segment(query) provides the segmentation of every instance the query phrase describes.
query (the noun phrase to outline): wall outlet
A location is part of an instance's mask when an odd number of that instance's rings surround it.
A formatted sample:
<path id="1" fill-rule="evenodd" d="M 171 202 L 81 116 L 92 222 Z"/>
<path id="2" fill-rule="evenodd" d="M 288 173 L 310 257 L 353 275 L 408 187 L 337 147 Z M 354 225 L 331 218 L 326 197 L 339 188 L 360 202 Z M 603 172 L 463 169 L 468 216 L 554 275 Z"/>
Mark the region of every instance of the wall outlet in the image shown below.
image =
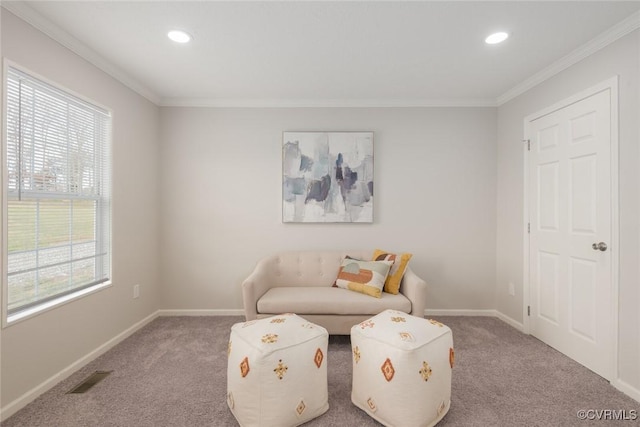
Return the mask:
<path id="1" fill-rule="evenodd" d="M 140 293 L 140 286 L 139 284 L 135 284 L 133 287 L 133 298 L 135 299 L 139 297 Z"/>
<path id="2" fill-rule="evenodd" d="M 511 282 L 509 282 L 508 287 L 508 292 L 510 296 L 515 296 L 515 287 L 513 283 Z"/>

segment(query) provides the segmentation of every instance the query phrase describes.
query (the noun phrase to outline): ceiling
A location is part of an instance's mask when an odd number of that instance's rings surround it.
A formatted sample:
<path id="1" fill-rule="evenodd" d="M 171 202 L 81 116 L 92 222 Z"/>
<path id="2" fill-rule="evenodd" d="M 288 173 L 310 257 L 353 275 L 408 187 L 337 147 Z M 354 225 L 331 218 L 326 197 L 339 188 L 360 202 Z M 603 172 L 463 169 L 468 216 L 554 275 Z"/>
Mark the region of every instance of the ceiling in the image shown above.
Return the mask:
<path id="1" fill-rule="evenodd" d="M 508 1 L 346 1 L 334 2 L 285 1 L 193 1 L 32 1 L 14 2 L 2 0 L 4 6 L 102 68 L 158 105 L 269 106 L 366 105 L 498 105 L 632 30 L 640 27 L 640 1 Z M 182 46 L 169 40 L 165 34 L 176 27 L 194 35 L 191 43 Z M 509 32 L 511 37 L 500 45 L 486 45 L 483 38 L 498 30 Z"/>

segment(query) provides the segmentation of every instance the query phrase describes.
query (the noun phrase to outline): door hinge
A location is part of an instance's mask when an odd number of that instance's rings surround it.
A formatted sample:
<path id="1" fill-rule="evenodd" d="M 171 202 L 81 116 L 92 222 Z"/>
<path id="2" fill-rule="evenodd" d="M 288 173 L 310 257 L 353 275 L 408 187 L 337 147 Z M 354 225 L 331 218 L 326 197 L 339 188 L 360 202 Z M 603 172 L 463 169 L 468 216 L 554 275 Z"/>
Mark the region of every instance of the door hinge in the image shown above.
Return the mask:
<path id="1" fill-rule="evenodd" d="M 528 223 L 527 226 L 527 232 L 530 233 L 530 223 Z"/>
<path id="2" fill-rule="evenodd" d="M 527 139 L 522 141 L 527 144 L 527 150 L 530 151 L 530 139 Z"/>
<path id="3" fill-rule="evenodd" d="M 530 306 L 528 306 L 527 309 L 527 316 L 530 316 Z"/>

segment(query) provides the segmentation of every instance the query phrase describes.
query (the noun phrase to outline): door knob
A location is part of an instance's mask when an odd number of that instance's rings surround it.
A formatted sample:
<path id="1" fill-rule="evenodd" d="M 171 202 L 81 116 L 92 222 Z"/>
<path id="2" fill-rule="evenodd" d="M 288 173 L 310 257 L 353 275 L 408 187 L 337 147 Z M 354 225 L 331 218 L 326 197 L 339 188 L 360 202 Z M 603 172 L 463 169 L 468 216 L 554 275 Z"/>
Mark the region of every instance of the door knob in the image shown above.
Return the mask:
<path id="1" fill-rule="evenodd" d="M 605 251 L 607 250 L 607 246 L 606 243 L 602 242 L 598 242 L 600 243 L 594 243 L 592 244 L 592 248 L 595 250 Z"/>

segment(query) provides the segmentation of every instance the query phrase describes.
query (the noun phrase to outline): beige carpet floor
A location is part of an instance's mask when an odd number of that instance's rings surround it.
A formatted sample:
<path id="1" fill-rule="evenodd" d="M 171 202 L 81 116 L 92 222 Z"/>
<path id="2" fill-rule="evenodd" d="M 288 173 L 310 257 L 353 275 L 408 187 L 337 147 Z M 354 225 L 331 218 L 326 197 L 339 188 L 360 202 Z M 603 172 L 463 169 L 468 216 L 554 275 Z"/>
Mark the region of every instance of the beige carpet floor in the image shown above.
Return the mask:
<path id="1" fill-rule="evenodd" d="M 230 316 L 226 317 L 163 317 L 157 319 L 41 396 L 2 424 L 7 427 L 26 426 L 30 427 L 149 426 L 233 426 L 237 424 L 226 404 L 226 349 L 231 325 L 244 319 Z M 452 408 L 438 426 L 638 426 L 640 420 L 612 421 L 583 421 L 576 416 L 579 410 L 611 410 L 630 418 L 640 413 L 640 404 L 612 387 L 608 382 L 534 338 L 521 333 L 498 319 L 485 317 L 436 317 L 452 328 L 456 355 L 452 386 Z M 329 343 L 328 358 L 329 412 L 304 425 L 311 427 L 328 426 L 352 427 L 380 425 L 351 403 L 351 350 L 348 336 L 332 336 Z M 95 370 L 114 371 L 111 375 L 84 394 L 65 394 Z"/>

